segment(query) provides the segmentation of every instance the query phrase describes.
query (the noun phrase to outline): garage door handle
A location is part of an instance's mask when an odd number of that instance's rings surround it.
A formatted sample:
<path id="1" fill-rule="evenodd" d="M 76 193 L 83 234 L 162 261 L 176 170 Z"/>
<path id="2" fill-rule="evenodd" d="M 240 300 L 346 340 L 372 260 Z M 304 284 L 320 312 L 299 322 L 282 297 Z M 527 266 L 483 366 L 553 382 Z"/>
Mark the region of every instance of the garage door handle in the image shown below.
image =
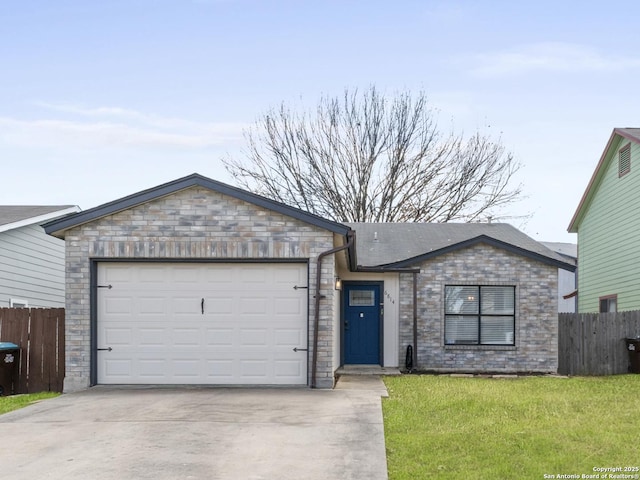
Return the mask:
<path id="1" fill-rule="evenodd" d="M 202 298 L 201 303 L 201 313 L 204 314 L 204 306 L 205 300 L 206 299 Z"/>
<path id="2" fill-rule="evenodd" d="M 303 351 L 308 351 L 308 349 L 304 349 L 295 347 L 293 349 L 294 352 Z"/>
<path id="3" fill-rule="evenodd" d="M 110 351 L 108 352 L 112 351 L 112 347 L 107 347 L 109 348 L 98 348 L 97 351 Z"/>

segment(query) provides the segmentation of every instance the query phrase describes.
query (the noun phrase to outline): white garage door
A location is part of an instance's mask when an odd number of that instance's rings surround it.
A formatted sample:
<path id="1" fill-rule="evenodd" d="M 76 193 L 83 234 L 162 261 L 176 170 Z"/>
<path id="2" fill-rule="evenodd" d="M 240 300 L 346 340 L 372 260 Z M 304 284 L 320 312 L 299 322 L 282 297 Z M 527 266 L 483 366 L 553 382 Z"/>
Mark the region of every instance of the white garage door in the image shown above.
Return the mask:
<path id="1" fill-rule="evenodd" d="M 293 350 L 307 347 L 307 289 L 295 289 L 294 286 L 307 286 L 307 267 L 303 264 L 179 264 L 149 263 L 100 263 L 98 267 L 98 384 L 282 384 L 307 384 L 307 352 Z"/>

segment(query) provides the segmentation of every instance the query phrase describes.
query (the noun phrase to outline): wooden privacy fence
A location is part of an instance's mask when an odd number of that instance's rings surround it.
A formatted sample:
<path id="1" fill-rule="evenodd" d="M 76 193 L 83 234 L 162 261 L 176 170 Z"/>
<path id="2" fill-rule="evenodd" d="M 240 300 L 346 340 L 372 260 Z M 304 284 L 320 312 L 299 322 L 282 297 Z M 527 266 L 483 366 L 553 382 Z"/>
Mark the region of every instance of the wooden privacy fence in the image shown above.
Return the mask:
<path id="1" fill-rule="evenodd" d="M 640 310 L 614 313 L 559 313 L 558 345 L 559 349 L 558 368 L 558 373 L 566 375 L 607 375 L 629 373 L 629 353 L 627 349 L 625 339 L 637 337 L 640 333 Z"/>
<path id="2" fill-rule="evenodd" d="M 64 330 L 65 310 L 61 308 L 0 308 L 0 341 L 16 343 L 20 348 L 19 378 L 15 393 L 32 393 L 45 391 L 62 392 L 65 369 L 65 341 Z"/>

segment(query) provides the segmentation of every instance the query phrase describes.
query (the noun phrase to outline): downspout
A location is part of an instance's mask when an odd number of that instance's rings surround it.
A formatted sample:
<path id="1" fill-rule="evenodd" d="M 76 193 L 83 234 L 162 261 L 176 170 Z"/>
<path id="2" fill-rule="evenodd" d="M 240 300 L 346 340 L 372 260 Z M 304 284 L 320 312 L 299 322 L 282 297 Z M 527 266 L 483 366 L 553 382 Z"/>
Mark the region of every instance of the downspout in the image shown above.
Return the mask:
<path id="1" fill-rule="evenodd" d="M 326 256 L 331 255 L 351 247 L 354 241 L 354 232 L 350 230 L 347 234 L 347 242 L 345 245 L 333 248 L 318 255 L 316 263 L 315 305 L 314 318 L 312 365 L 311 388 L 316 388 L 317 351 L 318 343 L 319 317 L 321 283 L 321 267 L 322 259 Z"/>
<path id="2" fill-rule="evenodd" d="M 417 369 L 417 357 L 418 347 L 417 343 L 418 335 L 418 330 L 417 297 L 417 272 L 413 272 L 413 366 L 414 370 Z"/>

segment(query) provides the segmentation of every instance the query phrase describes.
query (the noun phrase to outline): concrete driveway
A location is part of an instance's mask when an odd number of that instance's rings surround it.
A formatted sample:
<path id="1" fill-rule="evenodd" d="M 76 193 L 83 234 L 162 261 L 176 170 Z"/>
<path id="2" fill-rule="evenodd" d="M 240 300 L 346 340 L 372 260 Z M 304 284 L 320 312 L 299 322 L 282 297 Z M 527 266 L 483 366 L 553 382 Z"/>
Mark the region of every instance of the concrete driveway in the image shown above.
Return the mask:
<path id="1" fill-rule="evenodd" d="M 378 378 L 343 377 L 335 390 L 199 388 L 118 388 L 96 387 L 87 391 L 69 394 L 0 416 L 0 476 L 9 479 L 164 479 L 331 480 L 387 480 L 386 462 L 380 397 L 385 390 Z"/>

